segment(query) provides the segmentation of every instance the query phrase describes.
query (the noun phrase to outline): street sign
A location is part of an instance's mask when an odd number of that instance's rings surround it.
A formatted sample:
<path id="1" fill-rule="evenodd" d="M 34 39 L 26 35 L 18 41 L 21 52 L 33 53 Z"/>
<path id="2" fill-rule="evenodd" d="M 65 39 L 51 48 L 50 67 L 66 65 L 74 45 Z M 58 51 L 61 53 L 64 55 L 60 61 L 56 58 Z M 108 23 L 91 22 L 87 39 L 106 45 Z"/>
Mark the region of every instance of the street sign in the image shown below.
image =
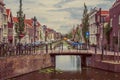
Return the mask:
<path id="1" fill-rule="evenodd" d="M 87 39 L 90 35 L 90 33 L 88 32 L 86 32 L 86 37 Z"/>
<path id="2" fill-rule="evenodd" d="M 90 35 L 89 32 L 86 32 L 86 36 L 89 36 Z"/>

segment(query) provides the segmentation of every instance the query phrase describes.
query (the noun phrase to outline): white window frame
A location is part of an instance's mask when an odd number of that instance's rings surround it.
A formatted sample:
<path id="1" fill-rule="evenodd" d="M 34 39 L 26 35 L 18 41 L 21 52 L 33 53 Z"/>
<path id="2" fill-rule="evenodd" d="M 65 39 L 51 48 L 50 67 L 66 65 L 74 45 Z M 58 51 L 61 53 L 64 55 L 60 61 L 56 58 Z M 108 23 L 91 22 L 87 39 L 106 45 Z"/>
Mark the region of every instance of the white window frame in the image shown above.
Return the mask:
<path id="1" fill-rule="evenodd" d="M 113 19 L 111 17 L 110 22 L 110 27 L 112 27 Z"/>

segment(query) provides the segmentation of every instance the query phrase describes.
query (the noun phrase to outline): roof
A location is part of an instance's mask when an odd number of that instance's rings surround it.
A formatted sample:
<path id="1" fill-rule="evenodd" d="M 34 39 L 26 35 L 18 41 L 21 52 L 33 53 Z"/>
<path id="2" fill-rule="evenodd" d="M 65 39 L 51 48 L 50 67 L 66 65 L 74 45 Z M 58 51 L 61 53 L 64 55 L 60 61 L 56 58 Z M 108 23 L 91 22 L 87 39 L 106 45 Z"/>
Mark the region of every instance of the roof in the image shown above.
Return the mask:
<path id="1" fill-rule="evenodd" d="M 33 23 L 32 25 L 33 21 L 32 19 L 25 19 L 25 23 L 30 24 L 28 25 L 33 26 Z"/>
<path id="2" fill-rule="evenodd" d="M 26 24 L 30 25 L 32 29 L 33 24 L 33 20 L 31 19 L 25 19 L 24 23 L 25 21 L 25 25 Z M 13 22 L 18 22 L 18 21 L 17 17 L 13 17 Z M 41 26 L 40 25 L 40 24 L 37 20 L 37 27 Z"/>
<path id="3" fill-rule="evenodd" d="M 17 17 L 13 17 L 13 22 L 18 22 L 18 21 Z"/>
<path id="4" fill-rule="evenodd" d="M 38 27 L 41 25 L 37 20 L 37 23 Z"/>
<path id="5" fill-rule="evenodd" d="M 109 14 L 109 11 L 105 10 L 103 10 L 102 9 L 101 14 Z"/>
<path id="6" fill-rule="evenodd" d="M 25 23 L 29 24 L 29 25 L 33 26 L 33 20 L 31 19 L 25 19 Z M 37 27 L 41 26 L 40 25 L 40 24 L 37 20 Z"/>
<path id="7" fill-rule="evenodd" d="M 112 7 L 113 7 L 117 6 L 120 2 L 120 0 L 116 0 L 113 5 Z"/>
<path id="8" fill-rule="evenodd" d="M 13 22 L 13 20 L 12 13 L 10 9 L 6 9 L 6 13 L 8 22 Z"/>
<path id="9" fill-rule="evenodd" d="M 10 9 L 6 9 L 7 16 L 10 15 Z"/>

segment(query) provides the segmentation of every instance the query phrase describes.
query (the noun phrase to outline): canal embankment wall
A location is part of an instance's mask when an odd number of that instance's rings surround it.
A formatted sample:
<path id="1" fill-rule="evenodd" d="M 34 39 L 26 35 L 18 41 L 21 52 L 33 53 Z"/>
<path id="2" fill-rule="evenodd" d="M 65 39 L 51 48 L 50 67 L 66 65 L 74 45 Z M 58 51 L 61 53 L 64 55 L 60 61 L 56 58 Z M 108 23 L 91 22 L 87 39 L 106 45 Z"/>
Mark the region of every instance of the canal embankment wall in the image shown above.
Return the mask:
<path id="1" fill-rule="evenodd" d="M 38 54 L 40 55 L 36 54 L 38 55 L 30 55 L 16 56 L 6 57 L 0 58 L 0 80 L 4 80 L 9 78 L 17 76 L 28 73 L 38 70 L 44 68 L 52 66 L 51 59 L 50 55 L 48 54 Z"/>
<path id="2" fill-rule="evenodd" d="M 120 62 L 117 61 L 117 59 L 120 59 L 120 57 L 115 57 L 112 55 L 104 55 L 103 60 L 101 60 L 101 55 L 100 54 L 94 55 L 96 54 L 93 55 L 85 61 L 87 61 L 87 66 L 89 66 L 95 68 L 101 69 L 114 72 L 120 72 Z"/>

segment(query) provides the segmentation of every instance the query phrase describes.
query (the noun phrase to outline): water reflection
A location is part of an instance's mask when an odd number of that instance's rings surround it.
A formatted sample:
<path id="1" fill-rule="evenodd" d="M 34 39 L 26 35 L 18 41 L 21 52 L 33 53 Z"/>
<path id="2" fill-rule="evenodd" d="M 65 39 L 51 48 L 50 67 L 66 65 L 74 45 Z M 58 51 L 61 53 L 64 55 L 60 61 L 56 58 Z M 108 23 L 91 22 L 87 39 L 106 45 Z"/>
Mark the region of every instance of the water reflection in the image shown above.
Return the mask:
<path id="1" fill-rule="evenodd" d="M 81 63 L 80 56 L 56 56 L 56 67 L 54 68 L 59 69 L 65 71 L 81 71 Z"/>
<path id="2" fill-rule="evenodd" d="M 56 71 L 49 73 L 41 73 L 38 71 L 34 72 L 24 75 L 14 78 L 13 80 L 120 80 L 120 73 L 115 73 L 102 70 L 98 69 L 89 68 L 87 67 L 82 67 L 81 69 L 81 61 L 80 56 L 57 56 L 56 59 L 56 67 L 54 68 L 53 66 L 53 69 L 61 69 L 64 72 L 60 73 L 56 72 Z"/>

